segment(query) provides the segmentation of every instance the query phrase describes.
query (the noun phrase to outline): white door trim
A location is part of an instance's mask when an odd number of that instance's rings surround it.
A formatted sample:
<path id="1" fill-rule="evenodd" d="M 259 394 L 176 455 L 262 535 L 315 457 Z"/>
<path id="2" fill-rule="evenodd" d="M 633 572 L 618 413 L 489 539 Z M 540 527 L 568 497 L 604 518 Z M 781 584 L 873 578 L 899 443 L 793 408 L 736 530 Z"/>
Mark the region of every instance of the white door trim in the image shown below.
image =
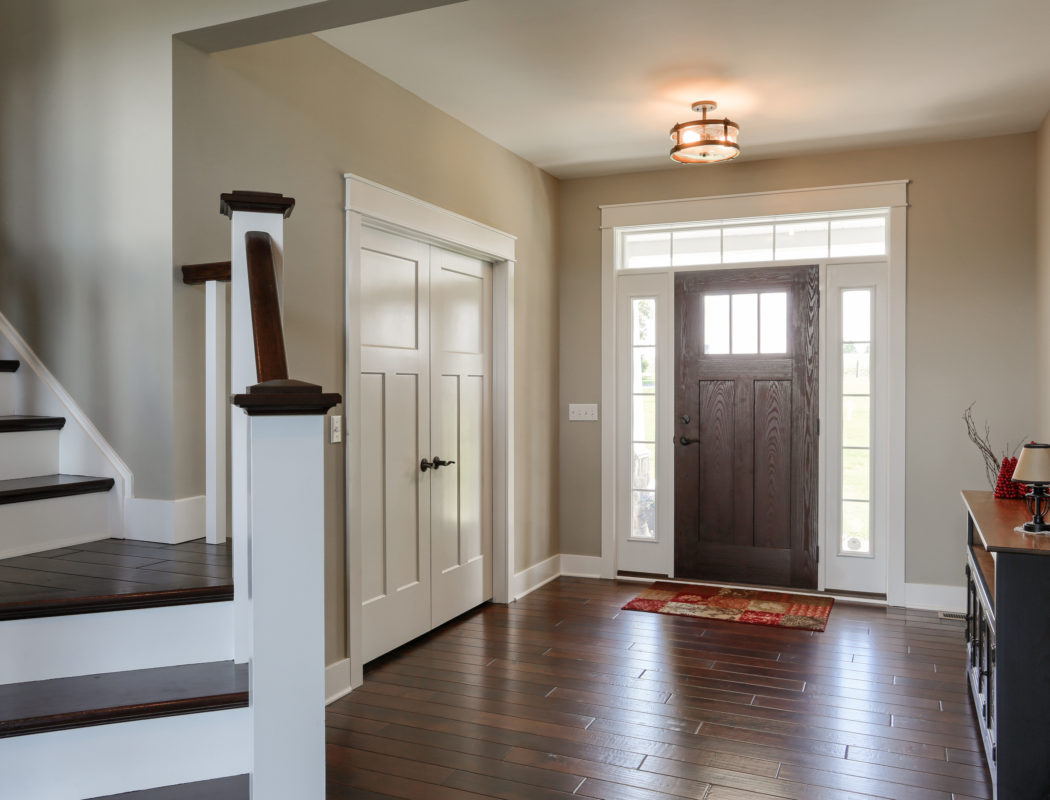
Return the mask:
<path id="1" fill-rule="evenodd" d="M 346 367 L 345 410 L 347 420 L 346 475 L 347 615 L 347 635 L 351 687 L 362 684 L 361 637 L 360 525 L 354 510 L 360 507 L 356 496 L 361 464 L 356 443 L 360 441 L 359 249 L 362 223 L 493 263 L 492 305 L 493 331 L 492 373 L 493 601 L 503 603 L 513 600 L 514 508 L 514 280 L 516 237 L 348 172 L 345 176 L 346 241 L 345 246 Z"/>
<path id="2" fill-rule="evenodd" d="M 799 214 L 869 208 L 889 208 L 887 226 L 889 353 L 890 370 L 885 388 L 888 407 L 888 462 L 892 467 L 888 481 L 887 540 L 888 572 L 887 603 L 904 606 L 905 598 L 906 330 L 906 240 L 907 180 L 862 184 L 601 206 L 602 276 L 602 431 L 601 576 L 615 578 L 617 570 L 617 373 L 617 302 L 616 271 L 618 239 L 615 228 L 752 217 L 774 214 Z M 671 391 L 673 384 L 664 384 L 662 391 Z M 720 268 L 736 268 L 748 265 L 732 264 Z M 823 570 L 819 571 L 823 587 Z"/>

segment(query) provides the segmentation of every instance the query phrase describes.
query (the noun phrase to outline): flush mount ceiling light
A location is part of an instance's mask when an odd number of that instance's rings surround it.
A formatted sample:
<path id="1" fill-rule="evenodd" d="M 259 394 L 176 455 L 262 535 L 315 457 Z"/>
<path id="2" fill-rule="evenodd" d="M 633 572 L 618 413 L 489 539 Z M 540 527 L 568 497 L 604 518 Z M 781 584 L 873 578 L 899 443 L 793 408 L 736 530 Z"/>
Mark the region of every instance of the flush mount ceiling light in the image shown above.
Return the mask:
<path id="1" fill-rule="evenodd" d="M 689 164 L 700 163 L 714 163 L 731 160 L 739 155 L 740 149 L 737 143 L 739 128 L 737 124 L 727 119 L 708 119 L 708 112 L 717 109 L 717 103 L 710 101 L 698 101 L 691 106 L 693 111 L 702 113 L 701 119 L 675 125 L 669 133 L 674 145 L 670 151 L 670 157 L 677 162 Z"/>

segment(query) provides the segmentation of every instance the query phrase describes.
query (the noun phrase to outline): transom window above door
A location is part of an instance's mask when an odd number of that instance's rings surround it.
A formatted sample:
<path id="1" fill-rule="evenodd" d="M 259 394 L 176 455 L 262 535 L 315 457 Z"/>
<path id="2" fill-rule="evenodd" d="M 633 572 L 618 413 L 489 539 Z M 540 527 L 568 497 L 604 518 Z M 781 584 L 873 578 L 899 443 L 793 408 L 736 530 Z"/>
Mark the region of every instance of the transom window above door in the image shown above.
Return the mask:
<path id="1" fill-rule="evenodd" d="M 667 227 L 620 228 L 617 268 L 623 270 L 703 267 L 712 265 L 794 260 L 883 256 L 887 251 L 887 208 L 866 210 L 711 221 Z"/>
<path id="2" fill-rule="evenodd" d="M 703 308 L 703 353 L 707 355 L 770 354 L 784 354 L 788 352 L 788 293 L 783 291 L 757 293 L 705 294 Z"/>

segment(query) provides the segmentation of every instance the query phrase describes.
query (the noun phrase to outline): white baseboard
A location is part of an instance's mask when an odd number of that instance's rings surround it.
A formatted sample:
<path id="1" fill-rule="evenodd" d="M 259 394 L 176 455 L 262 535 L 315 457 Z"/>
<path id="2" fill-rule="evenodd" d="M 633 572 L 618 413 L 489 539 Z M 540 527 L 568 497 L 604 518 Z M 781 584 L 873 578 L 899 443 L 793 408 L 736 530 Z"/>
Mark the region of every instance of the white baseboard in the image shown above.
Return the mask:
<path id="1" fill-rule="evenodd" d="M 555 555 L 549 558 L 515 574 L 513 580 L 511 588 L 511 595 L 514 600 L 520 599 L 538 588 L 560 576 L 561 562 L 561 555 Z"/>
<path id="2" fill-rule="evenodd" d="M 560 554 L 560 574 L 564 576 L 600 578 L 602 561 L 601 556 L 586 556 L 570 554 Z"/>
<path id="3" fill-rule="evenodd" d="M 175 544 L 205 537 L 205 495 L 173 500 L 162 500 L 131 498 L 127 501 L 125 517 L 125 535 L 127 539 L 170 544 Z"/>
<path id="4" fill-rule="evenodd" d="M 947 611 L 966 612 L 966 590 L 964 586 L 954 586 L 934 584 L 905 583 L 905 606 L 908 608 L 941 611 Z"/>
<path id="5" fill-rule="evenodd" d="M 353 689 L 351 677 L 351 668 L 350 659 L 347 658 L 325 666 L 325 704 L 328 705 L 349 693 Z"/>

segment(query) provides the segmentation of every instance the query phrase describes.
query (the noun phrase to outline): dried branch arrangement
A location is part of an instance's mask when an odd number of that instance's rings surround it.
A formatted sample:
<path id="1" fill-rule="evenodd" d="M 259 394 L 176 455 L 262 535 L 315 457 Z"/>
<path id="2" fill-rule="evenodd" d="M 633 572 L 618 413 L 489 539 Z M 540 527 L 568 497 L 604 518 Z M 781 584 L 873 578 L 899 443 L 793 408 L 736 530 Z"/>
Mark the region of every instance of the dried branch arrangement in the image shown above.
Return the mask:
<path id="1" fill-rule="evenodd" d="M 1016 453 L 1028 437 L 1022 438 L 1013 448 L 1008 445 L 1001 456 L 996 455 L 990 443 L 990 427 L 986 421 L 982 435 L 975 422 L 972 410 L 976 402 L 970 404 L 964 412 L 962 417 L 966 425 L 968 437 L 977 447 L 983 460 L 990 488 L 995 488 L 1002 460 Z"/>

